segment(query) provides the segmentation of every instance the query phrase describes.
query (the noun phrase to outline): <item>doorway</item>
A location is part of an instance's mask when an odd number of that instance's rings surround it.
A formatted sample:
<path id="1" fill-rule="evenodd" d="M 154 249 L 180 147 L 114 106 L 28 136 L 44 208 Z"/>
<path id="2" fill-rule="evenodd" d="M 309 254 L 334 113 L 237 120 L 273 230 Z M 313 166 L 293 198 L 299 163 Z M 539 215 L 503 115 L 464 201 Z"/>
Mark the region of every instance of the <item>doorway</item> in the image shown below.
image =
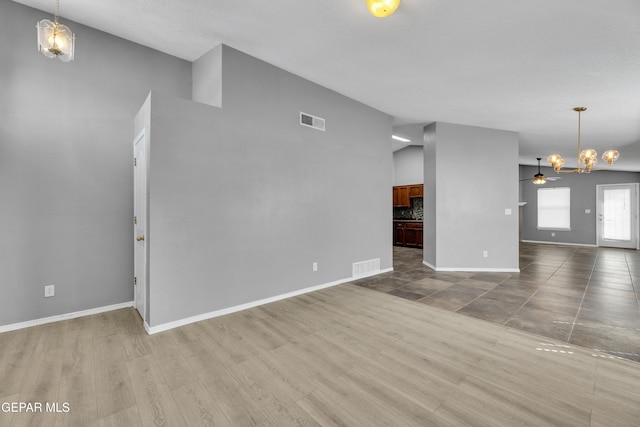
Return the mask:
<path id="1" fill-rule="evenodd" d="M 623 184 L 597 185 L 597 246 L 638 249 L 638 183 Z"/>
<path id="2" fill-rule="evenodd" d="M 146 231 L 147 213 L 147 145 L 145 129 L 143 130 L 134 141 L 134 305 L 144 322 L 146 319 L 146 307 L 147 249 Z"/>

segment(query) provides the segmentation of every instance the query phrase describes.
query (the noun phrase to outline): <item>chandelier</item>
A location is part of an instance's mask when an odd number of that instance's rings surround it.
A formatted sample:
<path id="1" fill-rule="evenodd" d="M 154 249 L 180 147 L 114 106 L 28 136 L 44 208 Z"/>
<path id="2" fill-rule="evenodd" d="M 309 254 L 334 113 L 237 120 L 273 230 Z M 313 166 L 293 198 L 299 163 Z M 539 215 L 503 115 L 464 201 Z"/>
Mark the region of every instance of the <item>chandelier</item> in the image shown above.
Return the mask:
<path id="1" fill-rule="evenodd" d="M 379 17 L 385 17 L 389 16 L 395 12 L 398 7 L 400 0 L 366 0 L 367 7 L 372 15 Z"/>
<path id="2" fill-rule="evenodd" d="M 598 161 L 596 150 L 592 149 L 581 150 L 580 130 L 581 126 L 581 113 L 586 111 L 587 107 L 576 107 L 572 109 L 578 113 L 578 164 L 576 169 L 566 170 L 562 169 L 565 164 L 565 160 L 558 154 L 553 154 L 548 156 L 547 160 L 557 173 L 590 173 L 593 167 Z M 619 158 L 620 154 L 617 150 L 610 149 L 603 153 L 602 158 L 610 167 L 613 162 Z"/>
<path id="3" fill-rule="evenodd" d="M 63 25 L 58 22 L 59 10 L 59 0 L 56 1 L 56 9 L 53 22 L 46 19 L 41 20 L 37 24 L 38 51 L 42 53 L 49 58 L 53 58 L 57 57 L 64 62 L 73 61 L 74 57 L 75 36 L 67 26 Z"/>

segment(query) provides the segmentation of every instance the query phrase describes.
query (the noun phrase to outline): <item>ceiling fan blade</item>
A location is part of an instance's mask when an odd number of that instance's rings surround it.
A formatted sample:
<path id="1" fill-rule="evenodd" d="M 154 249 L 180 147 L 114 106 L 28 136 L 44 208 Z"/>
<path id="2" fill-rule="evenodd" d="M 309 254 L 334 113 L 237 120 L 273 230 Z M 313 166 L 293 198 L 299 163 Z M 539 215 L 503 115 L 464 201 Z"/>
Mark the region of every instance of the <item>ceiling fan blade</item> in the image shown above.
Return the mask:
<path id="1" fill-rule="evenodd" d="M 545 176 L 545 180 L 548 181 L 556 181 L 562 179 L 561 177 L 549 177 Z M 525 181 L 531 181 L 535 179 L 536 178 L 524 178 L 526 179 L 521 179 L 519 180 L 520 182 Z"/>

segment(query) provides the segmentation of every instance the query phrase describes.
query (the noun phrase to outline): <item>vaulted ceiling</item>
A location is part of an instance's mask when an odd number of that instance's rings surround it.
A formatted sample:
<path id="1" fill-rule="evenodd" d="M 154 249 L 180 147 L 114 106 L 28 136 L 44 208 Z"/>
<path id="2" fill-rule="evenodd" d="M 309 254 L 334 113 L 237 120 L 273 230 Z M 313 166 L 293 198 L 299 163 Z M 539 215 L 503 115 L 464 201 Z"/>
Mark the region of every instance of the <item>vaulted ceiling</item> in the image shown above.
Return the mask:
<path id="1" fill-rule="evenodd" d="M 567 158 L 568 166 L 575 166 L 578 115 L 572 110 L 576 105 L 589 107 L 582 117 L 582 145 L 602 151 L 615 147 L 623 154 L 613 169 L 640 171 L 640 1 L 636 0 L 403 0 L 395 14 L 383 20 L 368 13 L 364 0 L 306 1 L 296 0 L 259 1 L 255 0 L 60 0 L 61 22 L 74 21 L 190 61 L 194 60 L 221 42 L 392 115 L 400 131 L 401 125 L 439 121 L 520 132 L 520 164 L 536 164 L 535 158 L 558 152 Z M 53 13 L 56 0 L 14 0 L 44 11 L 43 18 Z"/>

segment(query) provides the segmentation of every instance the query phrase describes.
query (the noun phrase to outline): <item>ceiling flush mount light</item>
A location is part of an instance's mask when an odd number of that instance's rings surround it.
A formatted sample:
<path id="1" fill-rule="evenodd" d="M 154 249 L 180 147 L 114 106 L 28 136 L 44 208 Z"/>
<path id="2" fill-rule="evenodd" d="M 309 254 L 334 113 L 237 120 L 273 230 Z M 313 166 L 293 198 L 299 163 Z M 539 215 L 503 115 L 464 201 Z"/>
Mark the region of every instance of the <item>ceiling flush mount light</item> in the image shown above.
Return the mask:
<path id="1" fill-rule="evenodd" d="M 375 16 L 380 18 L 389 16 L 394 13 L 400 4 L 400 0 L 366 0 L 367 6 L 371 14 Z"/>
<path id="2" fill-rule="evenodd" d="M 557 173 L 590 173 L 593 167 L 598 161 L 596 149 L 586 149 L 581 151 L 580 129 L 581 127 L 581 113 L 586 111 L 587 107 L 576 107 L 572 110 L 578 112 L 578 166 L 576 169 L 566 170 L 561 170 L 565 164 L 565 160 L 558 154 L 552 154 L 547 159 L 548 163 L 552 166 Z M 613 162 L 619 158 L 620 154 L 617 150 L 606 150 L 602 157 L 607 163 L 610 166 Z"/>
<path id="3" fill-rule="evenodd" d="M 392 135 L 392 139 L 402 142 L 409 143 L 407 142 L 411 142 L 411 140 L 406 138 L 395 135 Z"/>
<path id="4" fill-rule="evenodd" d="M 38 50 L 49 58 L 58 58 L 64 62 L 74 61 L 75 36 L 67 26 L 63 25 L 58 22 L 59 10 L 59 0 L 56 1 L 56 9 L 53 22 L 46 19 L 41 20 L 37 24 Z"/>
<path id="5" fill-rule="evenodd" d="M 540 185 L 545 184 L 546 182 L 545 176 L 541 173 L 540 168 L 540 164 L 541 158 L 537 158 L 538 164 L 538 173 L 534 175 L 534 178 L 532 182 L 533 184 Z"/>

